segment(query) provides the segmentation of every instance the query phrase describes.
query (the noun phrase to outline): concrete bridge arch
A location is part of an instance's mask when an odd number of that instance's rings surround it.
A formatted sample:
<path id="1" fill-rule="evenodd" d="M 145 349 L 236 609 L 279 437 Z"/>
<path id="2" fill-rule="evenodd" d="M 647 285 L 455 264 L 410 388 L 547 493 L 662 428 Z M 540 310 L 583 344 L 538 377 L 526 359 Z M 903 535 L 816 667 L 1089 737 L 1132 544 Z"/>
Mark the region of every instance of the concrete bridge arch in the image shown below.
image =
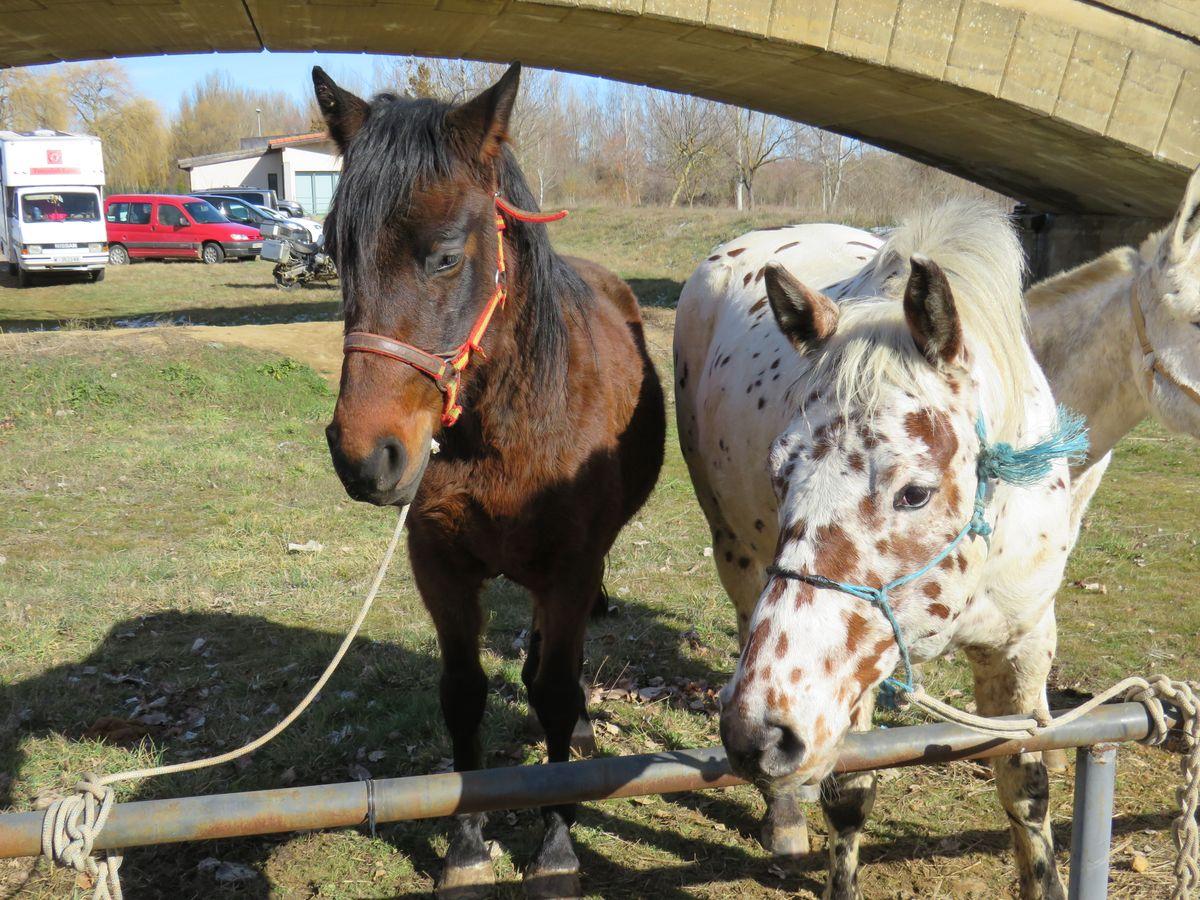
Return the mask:
<path id="1" fill-rule="evenodd" d="M 1029 202 L 1041 210 L 1157 220 L 1172 214 L 1189 170 L 1200 161 L 1200 4 L 1187 0 L 289 0 L 4 0 L 0 26 L 0 64 L 13 66 L 72 59 L 223 50 L 348 51 L 453 56 L 528 64 L 607 76 L 757 108 L 864 139 Z"/>

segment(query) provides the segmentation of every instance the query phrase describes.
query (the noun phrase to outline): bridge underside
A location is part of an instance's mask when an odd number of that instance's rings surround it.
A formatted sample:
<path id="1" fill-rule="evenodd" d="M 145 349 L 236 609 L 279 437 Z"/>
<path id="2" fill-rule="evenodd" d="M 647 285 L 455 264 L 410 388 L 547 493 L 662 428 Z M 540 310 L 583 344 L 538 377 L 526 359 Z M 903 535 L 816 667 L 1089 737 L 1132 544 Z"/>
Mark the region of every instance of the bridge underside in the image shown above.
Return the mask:
<path id="1" fill-rule="evenodd" d="M 0 63 L 13 66 L 67 59 L 213 51 L 356 51 L 449 56 L 506 61 L 601 75 L 749 106 L 851 135 L 947 170 L 1047 210 L 1161 218 L 1171 215 L 1191 167 L 1200 162 L 1200 10 L 1171 0 L 572 0 L 293 0 L 287 3 L 249 0 L 7 0 L 0 22 Z"/>

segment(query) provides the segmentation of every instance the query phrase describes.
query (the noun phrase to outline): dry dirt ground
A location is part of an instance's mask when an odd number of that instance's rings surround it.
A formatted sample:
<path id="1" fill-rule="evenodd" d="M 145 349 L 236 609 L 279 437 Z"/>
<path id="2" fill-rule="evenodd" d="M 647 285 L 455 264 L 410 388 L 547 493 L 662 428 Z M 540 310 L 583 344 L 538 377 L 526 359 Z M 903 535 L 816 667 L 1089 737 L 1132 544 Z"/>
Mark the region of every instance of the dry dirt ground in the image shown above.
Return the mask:
<path id="1" fill-rule="evenodd" d="M 98 342 L 118 346 L 125 342 L 137 345 L 164 345 L 171 336 L 184 335 L 201 342 L 215 342 L 274 352 L 306 364 L 333 385 L 340 378 L 342 323 L 322 321 L 294 323 L 222 326 L 182 326 L 162 328 L 126 328 L 47 332 L 21 332 L 0 334 L 0 347 L 48 349 L 81 340 L 91 346 Z M 674 318 L 673 310 L 652 308 L 644 311 L 649 342 L 657 348 L 670 351 Z"/>

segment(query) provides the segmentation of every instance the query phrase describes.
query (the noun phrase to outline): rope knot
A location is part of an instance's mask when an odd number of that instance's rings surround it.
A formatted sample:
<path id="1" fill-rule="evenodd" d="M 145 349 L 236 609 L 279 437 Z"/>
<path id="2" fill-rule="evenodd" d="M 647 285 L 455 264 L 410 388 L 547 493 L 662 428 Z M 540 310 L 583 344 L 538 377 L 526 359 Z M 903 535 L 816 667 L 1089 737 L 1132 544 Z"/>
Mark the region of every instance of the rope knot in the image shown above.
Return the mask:
<path id="1" fill-rule="evenodd" d="M 977 498 L 974 507 L 973 514 L 969 526 L 969 531 L 973 534 L 986 538 L 990 536 L 993 530 L 991 525 L 987 522 L 985 517 L 986 501 L 982 498 Z"/>
<path id="2" fill-rule="evenodd" d="M 114 802 L 114 791 L 94 774 L 88 773 L 75 785 L 75 794 L 55 800 L 46 811 L 42 832 L 42 851 L 47 857 L 90 878 L 94 882 L 93 900 L 121 900 L 122 896 L 118 873 L 123 857 L 118 853 L 107 851 L 103 859 L 96 859 L 92 854 L 95 839 L 105 824 Z"/>
<path id="3" fill-rule="evenodd" d="M 999 480 L 1014 484 L 1027 486 L 1035 484 L 1047 476 L 1056 460 L 1064 459 L 1070 463 L 1081 462 L 1085 457 L 1089 446 L 1086 419 L 1060 406 L 1057 412 L 1057 421 L 1054 429 L 1050 434 L 1028 447 L 1018 448 L 1004 442 L 991 443 L 987 441 L 982 418 L 977 421 L 977 433 L 980 439 L 980 447 L 977 459 L 977 474 L 981 480 Z"/>

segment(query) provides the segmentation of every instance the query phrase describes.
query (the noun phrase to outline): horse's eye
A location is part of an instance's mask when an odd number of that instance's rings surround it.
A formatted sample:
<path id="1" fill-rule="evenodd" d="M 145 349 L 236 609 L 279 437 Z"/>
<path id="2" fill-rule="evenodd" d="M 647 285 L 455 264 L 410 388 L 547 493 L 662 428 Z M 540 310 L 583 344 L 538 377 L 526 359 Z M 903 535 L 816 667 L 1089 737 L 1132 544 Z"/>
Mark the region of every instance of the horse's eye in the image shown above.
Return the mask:
<path id="1" fill-rule="evenodd" d="M 933 494 L 935 489 L 914 484 L 910 484 L 897 493 L 894 502 L 894 509 L 919 509 L 927 505 Z"/>
<path id="2" fill-rule="evenodd" d="M 454 252 L 447 252 L 433 255 L 429 260 L 427 266 L 429 271 L 434 274 L 444 273 L 452 270 L 459 265 L 462 259 L 462 254 Z"/>

